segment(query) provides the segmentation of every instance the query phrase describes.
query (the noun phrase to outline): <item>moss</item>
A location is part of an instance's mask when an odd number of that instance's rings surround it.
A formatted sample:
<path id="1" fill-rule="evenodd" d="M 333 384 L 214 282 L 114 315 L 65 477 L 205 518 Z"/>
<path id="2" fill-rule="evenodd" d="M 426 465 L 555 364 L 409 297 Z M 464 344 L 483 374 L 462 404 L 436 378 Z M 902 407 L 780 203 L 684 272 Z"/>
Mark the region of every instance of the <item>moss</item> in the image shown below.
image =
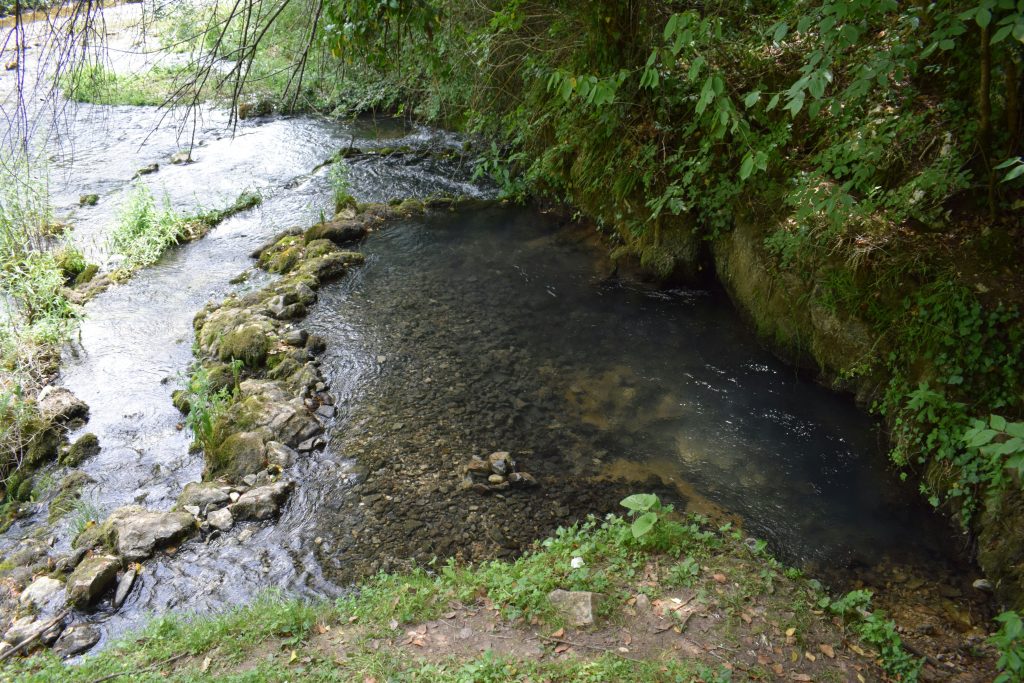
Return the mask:
<path id="1" fill-rule="evenodd" d="M 258 367 L 265 362 L 267 354 L 271 347 L 271 341 L 268 331 L 268 326 L 254 321 L 240 325 L 224 334 L 219 343 L 219 356 L 221 360 L 228 361 L 236 359 L 243 361 L 248 367 Z"/>
<path id="2" fill-rule="evenodd" d="M 74 509 L 76 503 L 79 499 L 81 488 L 94 480 L 82 471 L 73 469 L 62 481 L 57 494 L 49 504 L 48 522 L 53 523 Z"/>
<path id="3" fill-rule="evenodd" d="M 58 457 L 61 443 L 61 434 L 55 427 L 44 425 L 39 421 L 33 421 L 32 434 L 25 449 L 25 462 L 31 467 L 36 467 L 46 462 L 52 461 Z"/>
<path id="4" fill-rule="evenodd" d="M 224 476 L 229 480 L 237 480 L 249 474 L 254 474 L 266 467 L 266 450 L 264 440 L 260 434 L 253 432 L 241 432 L 229 435 L 222 443 L 206 452 L 206 468 L 204 472 L 204 481 Z"/>
<path id="5" fill-rule="evenodd" d="M 76 275 L 74 282 L 75 286 L 85 285 L 92 281 L 98 272 L 99 266 L 95 264 L 88 264 Z"/>
<path id="6" fill-rule="evenodd" d="M 178 411 L 185 415 L 188 415 L 191 409 L 189 398 L 189 392 L 183 389 L 179 389 L 172 392 L 172 403 Z"/>
<path id="7" fill-rule="evenodd" d="M 268 272 L 280 274 L 292 270 L 304 255 L 302 238 L 298 236 L 286 236 L 260 254 L 259 259 L 259 266 Z"/>
<path id="8" fill-rule="evenodd" d="M 306 258 L 316 258 L 338 250 L 334 243 L 327 239 L 314 239 L 306 245 Z"/>
<path id="9" fill-rule="evenodd" d="M 76 440 L 61 457 L 59 461 L 61 465 L 73 467 L 77 465 L 87 458 L 94 456 L 100 452 L 100 446 L 98 437 L 94 434 L 90 433 L 86 433 Z"/>

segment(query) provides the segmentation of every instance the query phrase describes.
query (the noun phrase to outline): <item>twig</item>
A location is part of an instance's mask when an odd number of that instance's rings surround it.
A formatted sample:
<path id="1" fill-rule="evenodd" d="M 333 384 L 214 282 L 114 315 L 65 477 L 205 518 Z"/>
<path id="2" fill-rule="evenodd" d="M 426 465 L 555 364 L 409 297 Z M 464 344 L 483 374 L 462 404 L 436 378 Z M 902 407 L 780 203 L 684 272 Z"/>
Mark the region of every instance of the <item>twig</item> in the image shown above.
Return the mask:
<path id="1" fill-rule="evenodd" d="M 33 633 L 0 655 L 0 662 L 4 661 L 25 647 L 33 642 L 57 623 L 65 618 L 71 610 L 65 609 Z"/>
<path id="2" fill-rule="evenodd" d="M 609 653 L 627 660 L 639 663 L 643 663 L 643 661 L 638 659 L 627 656 L 621 653 L 606 647 L 593 645 L 585 643 L 574 642 L 560 638 L 553 638 L 537 634 L 539 638 L 546 641 L 564 644 L 576 647 L 588 648 L 594 650 Z"/>
<path id="3" fill-rule="evenodd" d="M 115 678 L 143 673 L 151 671 L 172 663 L 190 654 L 185 652 L 173 656 L 167 659 L 144 668 L 119 672 L 107 675 L 93 680 L 91 683 L 99 683 L 110 680 Z"/>

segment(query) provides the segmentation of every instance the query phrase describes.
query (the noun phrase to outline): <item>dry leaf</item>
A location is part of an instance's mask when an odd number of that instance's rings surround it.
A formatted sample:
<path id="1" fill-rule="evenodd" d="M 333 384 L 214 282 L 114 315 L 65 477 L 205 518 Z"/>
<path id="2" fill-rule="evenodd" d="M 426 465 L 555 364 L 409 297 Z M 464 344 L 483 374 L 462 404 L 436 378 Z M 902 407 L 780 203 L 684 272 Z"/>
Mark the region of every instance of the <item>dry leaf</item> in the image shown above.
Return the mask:
<path id="1" fill-rule="evenodd" d="M 348 619 L 349 623 L 353 623 L 357 621 L 358 619 L 358 615 L 353 615 Z"/>
<path id="2" fill-rule="evenodd" d="M 211 665 L 212 661 L 210 657 L 206 657 L 203 661 L 200 668 L 202 673 L 206 673 Z"/>
<path id="3" fill-rule="evenodd" d="M 816 661 L 816 656 L 811 653 L 807 651 L 805 651 L 804 655 L 806 659 L 812 662 Z"/>
<path id="4" fill-rule="evenodd" d="M 317 623 L 315 628 L 318 634 L 323 634 L 328 632 L 331 630 L 329 625 L 321 624 L 323 623 Z"/>
<path id="5" fill-rule="evenodd" d="M 774 663 L 771 667 L 775 674 L 781 676 L 784 671 L 784 667 L 778 663 Z"/>
<path id="6" fill-rule="evenodd" d="M 565 633 L 565 629 L 564 628 L 560 628 L 560 629 L 553 633 L 552 636 L 554 638 L 559 638 L 563 637 Z"/>
<path id="7" fill-rule="evenodd" d="M 453 611 L 446 613 L 443 618 L 449 619 L 453 619 L 457 616 L 457 612 Z"/>
<path id="8" fill-rule="evenodd" d="M 740 616 L 743 621 L 749 625 L 752 621 L 752 617 L 749 613 L 745 612 L 743 612 Z"/>
<path id="9" fill-rule="evenodd" d="M 835 654 L 834 649 L 830 644 L 820 644 L 819 647 L 820 652 L 829 658 L 835 658 Z"/>
<path id="10" fill-rule="evenodd" d="M 864 677 L 859 673 L 858 672 L 857 677 L 858 681 L 861 683 L 866 683 L 866 681 Z"/>
<path id="11" fill-rule="evenodd" d="M 557 655 L 565 652 L 569 650 L 570 646 L 566 644 L 561 644 L 556 647 L 554 651 Z"/>
<path id="12" fill-rule="evenodd" d="M 851 643 L 849 645 L 850 649 L 857 654 L 862 656 L 866 656 L 866 652 L 862 648 L 855 644 Z"/>
<path id="13" fill-rule="evenodd" d="M 727 577 L 721 573 L 717 573 L 712 576 L 715 582 L 722 584 L 727 581 Z"/>
<path id="14" fill-rule="evenodd" d="M 795 635 L 796 629 L 795 627 L 791 627 L 786 630 L 785 635 L 788 637 L 792 637 Z"/>
<path id="15" fill-rule="evenodd" d="M 757 661 L 759 665 L 763 666 L 768 665 L 770 660 L 763 654 L 758 653 L 757 657 Z"/>
<path id="16" fill-rule="evenodd" d="M 795 673 L 791 675 L 791 679 L 794 681 L 809 682 L 813 680 L 810 675 L 801 673 Z"/>
<path id="17" fill-rule="evenodd" d="M 296 661 L 298 658 L 297 652 L 294 650 L 292 650 L 291 653 L 288 663 L 290 664 Z"/>
<path id="18" fill-rule="evenodd" d="M 624 644 L 628 646 L 632 643 L 632 638 L 631 634 L 627 632 L 624 636 L 623 639 Z"/>
<path id="19" fill-rule="evenodd" d="M 799 655 L 797 651 L 796 650 L 792 650 L 790 654 L 790 656 L 791 662 L 796 663 L 799 659 Z"/>
<path id="20" fill-rule="evenodd" d="M 378 683 L 376 678 L 372 676 L 368 676 L 364 678 L 363 683 Z"/>

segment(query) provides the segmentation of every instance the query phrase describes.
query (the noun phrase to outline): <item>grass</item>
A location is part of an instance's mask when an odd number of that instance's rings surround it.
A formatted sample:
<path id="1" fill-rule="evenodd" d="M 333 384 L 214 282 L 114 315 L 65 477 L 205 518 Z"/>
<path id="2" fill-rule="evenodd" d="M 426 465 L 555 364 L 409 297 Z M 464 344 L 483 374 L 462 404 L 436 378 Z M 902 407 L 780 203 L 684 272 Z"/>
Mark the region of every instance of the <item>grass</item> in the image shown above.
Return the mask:
<path id="1" fill-rule="evenodd" d="M 710 609 L 726 609 L 731 628 L 719 631 L 715 638 L 734 638 L 738 649 L 741 637 L 728 635 L 745 627 L 739 615 L 755 596 L 794 617 L 762 626 L 781 632 L 791 627 L 830 634 L 836 628 L 816 605 L 828 600 L 814 581 L 788 577 L 784 568 L 760 548 L 746 545 L 737 532 L 726 527 L 715 531 L 701 517 L 661 518 L 649 534 L 635 539 L 628 520 L 613 516 L 563 529 L 514 562 L 498 561 L 463 567 L 454 562 L 401 574 L 380 574 L 337 601 L 308 602 L 267 592 L 251 604 L 208 617 L 164 616 L 77 665 L 68 668 L 48 651 L 0 667 L 0 677 L 14 681 L 91 681 L 120 672 L 140 681 L 279 681 L 290 680 L 497 681 L 520 680 L 581 681 L 633 680 L 656 681 L 729 681 L 729 672 L 716 660 L 651 657 L 640 662 L 610 652 L 594 657 L 523 660 L 494 655 L 415 657 L 395 649 L 373 646 L 382 638 L 394 637 L 403 624 L 421 624 L 444 615 L 455 603 L 497 609 L 508 624 L 540 624 L 551 631 L 563 625 L 546 597 L 553 588 L 601 591 L 610 607 L 603 616 L 616 629 L 618 610 L 641 585 L 653 600 L 666 594 L 674 562 L 694 557 L 698 574 L 687 571 L 699 601 Z M 340 638 L 345 652 L 331 653 L 321 647 L 327 633 Z M 727 585 L 720 580 L 719 572 L 729 573 Z"/>
<path id="2" fill-rule="evenodd" d="M 177 89 L 178 85 L 184 74 L 184 69 L 176 67 L 155 67 L 143 73 L 133 74 L 118 74 L 99 64 L 92 63 L 80 66 L 63 79 L 61 86 L 66 97 L 78 102 L 107 105 L 160 106 L 168 102 Z"/>

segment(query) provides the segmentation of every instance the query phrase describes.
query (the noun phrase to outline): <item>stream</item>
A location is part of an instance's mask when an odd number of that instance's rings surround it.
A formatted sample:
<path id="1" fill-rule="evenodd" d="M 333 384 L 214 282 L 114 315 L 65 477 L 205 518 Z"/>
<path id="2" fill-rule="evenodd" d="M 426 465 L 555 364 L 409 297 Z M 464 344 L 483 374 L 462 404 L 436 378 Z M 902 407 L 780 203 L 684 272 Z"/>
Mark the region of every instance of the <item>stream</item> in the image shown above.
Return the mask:
<path id="1" fill-rule="evenodd" d="M 433 551 L 475 560 L 474 541 L 489 499 L 457 490 L 459 462 L 497 450 L 510 450 L 553 491 L 550 508 L 523 493 L 508 497 L 510 550 L 587 511 L 614 512 L 622 490 L 656 490 L 681 507 L 742 524 L 745 534 L 766 539 L 781 559 L 841 583 L 851 570 L 884 563 L 950 567 L 957 561 L 944 527 L 886 465 L 884 433 L 849 400 L 804 379 L 761 347 L 720 290 L 656 290 L 609 275 L 603 256 L 577 238 L 570 226 L 533 208 L 493 205 L 399 221 L 370 236 L 362 246 L 368 262 L 341 281 L 323 289 L 304 326 L 328 338 L 323 370 L 339 406 L 327 449 L 305 456 L 290 475 L 299 484 L 277 523 L 245 523 L 207 543 L 194 541 L 146 562 L 141 580 L 120 611 L 102 608 L 83 617 L 103 624 L 106 639 L 143 624 L 152 613 L 212 611 L 243 603 L 270 587 L 306 597 L 330 597 L 346 589 L 355 568 L 386 568 L 370 540 L 388 538 L 377 524 L 390 519 L 392 535 L 409 538 L 405 559 L 428 560 Z M 60 382 L 91 406 L 86 430 L 98 436 L 103 450 L 80 467 L 94 482 L 83 489 L 83 499 L 100 519 L 119 506 L 137 503 L 156 510 L 170 508 L 186 483 L 200 479 L 203 454 L 189 452 L 190 437 L 170 399 L 192 361 L 192 317 L 206 302 L 262 285 L 270 277 L 255 270 L 241 285 L 231 280 L 254 265 L 248 253 L 285 227 L 310 224 L 331 211 L 328 169 L 312 170 L 341 147 L 401 146 L 459 150 L 463 141 L 442 131 L 377 119 L 344 124 L 315 117 L 274 117 L 243 121 L 232 136 L 224 111 L 204 110 L 191 165 L 171 166 L 167 159 L 183 145 L 173 124 L 154 108 L 81 105 L 73 111 L 72 155 L 54 155 L 51 190 L 56 211 L 74 224 L 73 240 L 92 262 L 109 263 L 108 236 L 138 168 L 158 162 L 161 170 L 140 180 L 180 211 L 225 206 L 247 188 L 261 192 L 263 204 L 227 220 L 197 242 L 174 248 L 158 263 L 87 303 L 79 337 L 65 349 Z M 358 158 L 349 162 L 352 194 L 362 202 L 441 194 L 487 198 L 491 191 L 468 181 L 471 169 L 433 155 Z M 370 463 L 388 458 L 410 477 L 410 497 L 383 517 L 368 515 L 378 494 L 362 489 Z M 66 551 L 77 519 L 72 512 L 47 531 L 46 499 L 0 538 L 0 555 L 25 536 L 42 533 Z M 578 508 L 556 494 L 565 480 L 592 493 Z M 96 207 L 78 207 L 79 195 L 99 194 Z M 427 474 L 442 482 L 434 488 L 414 489 Z"/>

